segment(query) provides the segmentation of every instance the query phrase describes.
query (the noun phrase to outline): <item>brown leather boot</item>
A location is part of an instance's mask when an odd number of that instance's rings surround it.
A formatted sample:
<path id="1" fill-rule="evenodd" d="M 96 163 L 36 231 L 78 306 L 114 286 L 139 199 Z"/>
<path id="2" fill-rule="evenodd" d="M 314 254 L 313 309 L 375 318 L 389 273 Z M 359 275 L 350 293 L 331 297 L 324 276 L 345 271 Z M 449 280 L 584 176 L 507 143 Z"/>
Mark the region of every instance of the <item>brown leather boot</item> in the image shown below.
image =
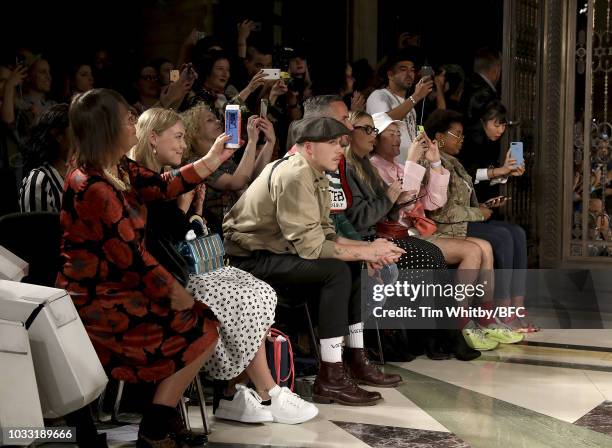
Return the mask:
<path id="1" fill-rule="evenodd" d="M 383 398 L 378 392 L 370 392 L 357 386 L 355 382 L 346 374 L 343 363 L 333 363 L 321 362 L 318 374 L 315 381 L 313 389 L 313 401 L 317 403 L 322 403 L 327 404 L 335 402 L 345 405 L 352 406 L 370 406 L 375 404 Z"/>
<path id="2" fill-rule="evenodd" d="M 360 348 L 353 348 L 345 347 L 343 354 L 346 372 L 359 384 L 364 384 L 377 387 L 397 387 L 402 381 L 402 377 L 397 374 L 386 374 L 381 371 L 378 366 L 371 364 L 367 357 L 364 349 Z"/>

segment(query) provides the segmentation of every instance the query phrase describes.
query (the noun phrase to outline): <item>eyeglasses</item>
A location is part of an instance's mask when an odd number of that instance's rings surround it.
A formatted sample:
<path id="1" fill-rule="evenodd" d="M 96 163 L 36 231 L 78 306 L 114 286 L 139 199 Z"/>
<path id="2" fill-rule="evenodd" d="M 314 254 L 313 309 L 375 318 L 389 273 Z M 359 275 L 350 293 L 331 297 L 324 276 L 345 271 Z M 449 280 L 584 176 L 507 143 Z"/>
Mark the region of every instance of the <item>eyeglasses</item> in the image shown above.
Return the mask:
<path id="1" fill-rule="evenodd" d="M 458 140 L 460 141 L 464 141 L 465 136 L 463 135 L 457 135 L 450 131 L 447 131 L 448 134 L 454 137 Z"/>
<path id="2" fill-rule="evenodd" d="M 366 126 L 353 126 L 354 129 L 362 129 L 367 135 L 371 135 L 373 132 L 376 137 L 379 133 L 379 129 L 376 128 L 368 125 L 364 125 Z"/>
<path id="3" fill-rule="evenodd" d="M 140 78 L 147 81 L 151 81 L 155 82 L 159 80 L 159 77 L 156 75 L 141 75 Z"/>
<path id="4" fill-rule="evenodd" d="M 138 117 L 133 112 L 129 111 L 128 114 L 127 118 L 126 123 L 128 126 L 132 126 L 136 125 L 138 121 Z"/>

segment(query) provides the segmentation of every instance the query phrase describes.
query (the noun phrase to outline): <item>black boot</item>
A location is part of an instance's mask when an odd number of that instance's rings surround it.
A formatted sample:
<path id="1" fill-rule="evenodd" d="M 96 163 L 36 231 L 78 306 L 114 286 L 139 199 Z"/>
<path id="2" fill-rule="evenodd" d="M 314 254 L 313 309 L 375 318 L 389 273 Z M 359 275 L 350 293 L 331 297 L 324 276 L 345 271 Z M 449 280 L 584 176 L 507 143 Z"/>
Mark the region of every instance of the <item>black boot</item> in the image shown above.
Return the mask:
<path id="1" fill-rule="evenodd" d="M 441 330 L 427 330 L 424 342 L 425 348 L 425 352 L 428 358 L 434 360 L 446 360 L 451 358 L 451 355 L 444 351 L 442 347 L 443 342 L 444 334 Z"/>
<path id="2" fill-rule="evenodd" d="M 89 405 L 88 405 L 64 416 L 67 426 L 76 428 L 76 442 L 79 448 L 108 448 L 106 440 L 106 434 L 99 434 L 96 429 Z"/>
<path id="3" fill-rule="evenodd" d="M 470 347 L 465 340 L 461 331 L 462 330 L 453 329 L 447 330 L 448 352 L 455 355 L 456 359 L 464 361 L 470 361 L 477 358 L 481 355 L 481 352 Z"/>

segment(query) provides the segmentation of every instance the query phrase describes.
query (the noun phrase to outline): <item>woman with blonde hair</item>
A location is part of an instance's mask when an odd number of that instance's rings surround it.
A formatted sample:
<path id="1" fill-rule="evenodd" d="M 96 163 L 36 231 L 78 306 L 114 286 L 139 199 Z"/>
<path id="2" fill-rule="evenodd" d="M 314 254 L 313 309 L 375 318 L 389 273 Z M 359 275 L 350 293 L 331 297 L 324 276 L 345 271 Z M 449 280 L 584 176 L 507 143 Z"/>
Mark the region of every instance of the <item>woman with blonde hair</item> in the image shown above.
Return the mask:
<path id="1" fill-rule="evenodd" d="M 230 158 L 205 180 L 206 188 L 204 216 L 209 226 L 215 233 L 222 234 L 222 223 L 224 215 L 235 203 L 239 199 L 240 194 L 271 160 L 276 141 L 276 137 L 272 123 L 264 117 L 251 116 L 247 122 L 248 141 L 238 165 Z M 216 138 L 223 132 L 222 124 L 207 106 L 202 104 L 183 112 L 181 116 L 185 126 L 185 138 L 189 149 L 182 160 L 190 160 L 195 157 L 201 157 L 209 151 Z M 260 133 L 265 136 L 265 144 L 258 152 L 257 145 L 257 139 Z"/>
<path id="2" fill-rule="evenodd" d="M 313 405 L 306 402 L 287 388 L 275 384 L 268 367 L 263 341 L 274 320 L 276 303 L 276 293 L 268 284 L 237 268 L 224 267 L 213 272 L 190 276 L 187 288 L 197 299 L 211 308 L 221 323 L 219 342 L 214 353 L 204 366 L 208 374 L 219 380 L 233 380 L 244 372 L 255 385 L 256 392 L 238 384 L 234 396 L 221 399 L 215 413 L 215 417 L 250 423 L 271 421 L 289 424 L 301 423 L 315 417 L 319 410 Z M 187 145 L 185 141 L 185 129 L 180 116 L 171 110 L 152 108 L 143 113 L 137 123 L 138 142 L 130 153 L 138 162 L 155 171 L 167 166 L 173 168 L 179 166 Z M 196 198 L 192 195 L 180 198 L 175 202 L 158 203 L 149 207 L 151 214 L 149 231 L 157 238 L 164 237 L 174 244 L 184 239 L 189 227 L 189 210 L 194 201 L 199 201 L 195 209 L 202 209 L 201 198 Z M 255 119 L 249 119 L 249 135 L 255 142 L 259 133 L 255 131 Z M 217 137 L 209 151 L 213 151 L 224 137 Z"/>

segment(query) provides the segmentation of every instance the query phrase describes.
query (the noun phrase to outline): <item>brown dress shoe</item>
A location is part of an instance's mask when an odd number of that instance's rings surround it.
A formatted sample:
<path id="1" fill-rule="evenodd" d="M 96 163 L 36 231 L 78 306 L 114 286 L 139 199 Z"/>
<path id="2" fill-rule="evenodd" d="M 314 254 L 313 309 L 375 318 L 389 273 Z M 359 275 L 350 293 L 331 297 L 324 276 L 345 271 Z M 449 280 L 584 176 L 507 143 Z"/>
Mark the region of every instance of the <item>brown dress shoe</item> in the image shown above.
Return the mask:
<path id="1" fill-rule="evenodd" d="M 360 348 L 351 348 L 345 347 L 344 352 L 344 356 L 345 368 L 349 375 L 359 384 L 364 384 L 377 387 L 395 387 L 402 383 L 402 377 L 397 374 L 385 374 L 380 370 L 378 366 L 371 364 L 367 357 L 364 349 Z"/>
<path id="2" fill-rule="evenodd" d="M 357 386 L 355 382 L 346 374 L 343 363 L 333 363 L 321 362 L 320 368 L 313 387 L 313 401 L 317 403 L 329 404 L 335 402 L 345 405 L 352 406 L 370 406 L 375 404 L 383 398 L 378 392 L 370 392 Z"/>

